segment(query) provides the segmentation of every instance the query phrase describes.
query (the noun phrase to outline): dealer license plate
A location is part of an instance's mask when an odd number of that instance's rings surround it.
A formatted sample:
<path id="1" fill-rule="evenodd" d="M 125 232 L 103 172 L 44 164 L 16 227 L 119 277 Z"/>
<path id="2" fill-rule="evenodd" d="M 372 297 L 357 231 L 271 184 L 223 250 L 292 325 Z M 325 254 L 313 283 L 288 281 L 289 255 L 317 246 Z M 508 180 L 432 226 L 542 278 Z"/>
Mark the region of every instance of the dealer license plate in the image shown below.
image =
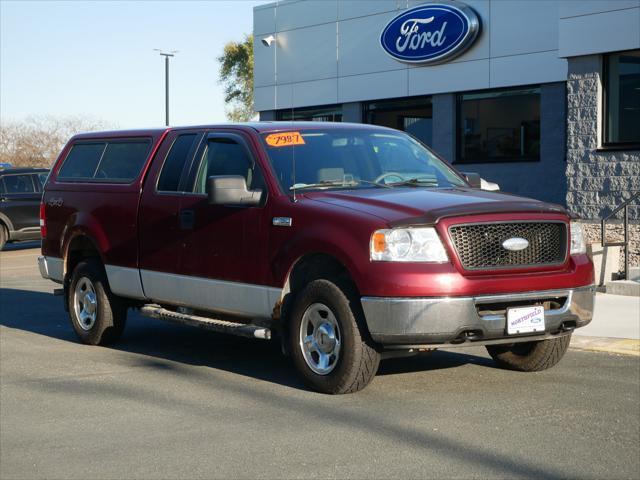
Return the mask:
<path id="1" fill-rule="evenodd" d="M 521 334 L 535 332 L 543 332 L 545 328 L 544 310 L 543 306 L 534 306 L 530 307 L 511 308 L 507 310 L 507 334 Z"/>

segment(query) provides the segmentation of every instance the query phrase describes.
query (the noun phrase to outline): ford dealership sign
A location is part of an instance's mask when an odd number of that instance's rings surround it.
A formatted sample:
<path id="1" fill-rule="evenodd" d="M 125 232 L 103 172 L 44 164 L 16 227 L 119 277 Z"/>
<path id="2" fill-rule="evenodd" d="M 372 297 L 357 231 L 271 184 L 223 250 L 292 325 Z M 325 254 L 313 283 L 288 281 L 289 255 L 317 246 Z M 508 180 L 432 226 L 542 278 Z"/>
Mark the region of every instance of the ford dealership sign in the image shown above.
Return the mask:
<path id="1" fill-rule="evenodd" d="M 426 4 L 407 10 L 390 21 L 383 30 L 380 39 L 383 49 L 394 58 L 403 62 L 431 64 L 438 63 L 448 60 L 460 54 L 473 43 L 480 30 L 480 21 L 475 12 L 468 6 L 458 3 L 451 2 Z"/>

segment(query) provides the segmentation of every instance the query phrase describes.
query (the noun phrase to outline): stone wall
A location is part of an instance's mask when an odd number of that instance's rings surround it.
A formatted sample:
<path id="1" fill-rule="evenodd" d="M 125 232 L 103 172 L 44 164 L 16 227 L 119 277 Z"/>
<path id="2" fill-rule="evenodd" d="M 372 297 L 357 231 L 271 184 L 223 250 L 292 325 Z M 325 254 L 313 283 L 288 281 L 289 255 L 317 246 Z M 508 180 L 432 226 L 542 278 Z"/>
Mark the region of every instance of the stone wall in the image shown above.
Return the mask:
<path id="1" fill-rule="evenodd" d="M 567 105 L 567 207 L 574 214 L 585 221 L 585 231 L 588 242 L 601 242 L 599 219 L 608 214 L 636 191 L 640 191 L 640 151 L 609 150 L 601 149 L 601 119 L 602 85 L 601 78 L 602 58 L 598 55 L 568 58 Z M 637 203 L 629 207 L 629 216 L 632 222 L 630 229 L 630 265 L 640 265 L 640 208 Z M 622 241 L 623 236 L 622 222 L 612 222 L 607 231 L 607 240 L 612 241 Z M 624 262 L 622 252 L 619 260 L 621 270 Z M 622 212 L 617 217 L 621 218 Z"/>
<path id="2" fill-rule="evenodd" d="M 568 58 L 567 101 L 567 164 L 566 168 L 567 188 L 566 202 L 569 210 L 580 218 L 596 221 L 609 213 L 631 195 L 632 191 L 640 191 L 640 151 L 606 150 L 600 148 L 602 86 L 601 81 L 601 56 L 597 55 Z M 640 220 L 640 207 L 635 205 L 630 208 L 630 219 Z"/>

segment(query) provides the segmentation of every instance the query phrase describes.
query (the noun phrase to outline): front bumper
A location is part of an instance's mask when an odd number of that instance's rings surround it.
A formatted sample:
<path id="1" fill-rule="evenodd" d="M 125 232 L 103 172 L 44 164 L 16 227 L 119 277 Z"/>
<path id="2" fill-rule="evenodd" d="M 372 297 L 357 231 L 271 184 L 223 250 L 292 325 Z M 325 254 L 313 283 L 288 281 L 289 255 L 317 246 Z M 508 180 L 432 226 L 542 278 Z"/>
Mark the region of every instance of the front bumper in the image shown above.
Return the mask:
<path id="1" fill-rule="evenodd" d="M 466 297 L 416 298 L 362 297 L 361 301 L 369 331 L 374 341 L 386 346 L 398 348 L 433 345 L 447 346 L 488 344 L 508 342 L 512 343 L 549 338 L 566 334 L 574 329 L 587 325 L 592 319 L 595 297 L 595 286 L 578 288 L 520 293 Z M 545 305 L 545 332 L 515 336 L 506 334 L 506 308 L 530 305 Z"/>

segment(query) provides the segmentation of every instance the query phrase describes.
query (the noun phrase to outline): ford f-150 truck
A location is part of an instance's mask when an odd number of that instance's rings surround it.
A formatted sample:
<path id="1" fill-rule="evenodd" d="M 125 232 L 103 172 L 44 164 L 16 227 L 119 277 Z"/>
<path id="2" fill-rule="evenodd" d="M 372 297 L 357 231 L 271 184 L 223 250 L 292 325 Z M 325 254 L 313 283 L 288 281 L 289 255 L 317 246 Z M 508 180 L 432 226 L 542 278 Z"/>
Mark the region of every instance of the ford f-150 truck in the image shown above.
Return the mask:
<path id="1" fill-rule="evenodd" d="M 123 331 L 128 309 L 136 308 L 144 315 L 229 333 L 264 339 L 278 338 L 308 385 L 326 394 L 360 391 L 372 380 L 383 356 L 458 346 L 484 345 L 498 365 L 522 371 L 538 371 L 555 365 L 567 350 L 573 330 L 590 322 L 594 305 L 593 266 L 586 254 L 581 228 L 562 207 L 481 188 L 478 175 L 459 173 L 421 143 L 403 132 L 371 125 L 292 122 L 244 124 L 82 134 L 73 137 L 63 149 L 47 181 L 41 207 L 42 255 L 38 260 L 42 276 L 61 283 L 72 326 L 82 342 L 96 346 L 115 341 Z"/>

